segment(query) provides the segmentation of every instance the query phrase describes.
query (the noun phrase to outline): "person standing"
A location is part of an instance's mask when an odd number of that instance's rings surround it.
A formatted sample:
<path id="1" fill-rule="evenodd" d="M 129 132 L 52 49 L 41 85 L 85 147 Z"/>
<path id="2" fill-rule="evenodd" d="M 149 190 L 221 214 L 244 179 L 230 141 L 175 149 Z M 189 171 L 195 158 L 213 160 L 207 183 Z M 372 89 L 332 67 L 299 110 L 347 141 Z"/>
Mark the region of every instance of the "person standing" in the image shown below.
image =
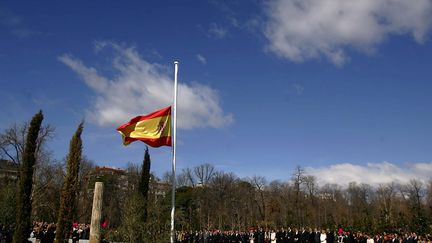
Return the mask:
<path id="1" fill-rule="evenodd" d="M 293 237 L 294 243 L 299 243 L 300 238 L 300 234 L 297 228 L 295 228 L 293 232 Z"/>
<path id="2" fill-rule="evenodd" d="M 333 231 L 328 229 L 327 230 L 327 243 L 334 243 L 335 241 L 335 236 Z"/>
<path id="3" fill-rule="evenodd" d="M 255 235 L 255 231 L 251 229 L 249 233 L 249 243 L 254 243 L 256 238 Z"/>
<path id="4" fill-rule="evenodd" d="M 394 236 L 392 240 L 392 243 L 400 243 L 400 240 L 398 235 L 396 234 L 394 234 Z"/>
<path id="5" fill-rule="evenodd" d="M 78 230 L 77 228 L 73 228 L 72 237 L 72 243 L 78 243 L 79 241 L 79 235 Z"/>
<path id="6" fill-rule="evenodd" d="M 314 238 L 314 243 L 320 243 L 320 233 L 319 229 L 315 228 L 314 233 L 315 231 Z"/>
<path id="7" fill-rule="evenodd" d="M 303 226 L 300 234 L 300 242 L 303 243 L 308 243 L 309 233 Z"/>
<path id="8" fill-rule="evenodd" d="M 285 228 L 281 228 L 276 234 L 276 243 L 284 243 L 284 237 L 286 233 L 284 229 Z"/>
<path id="9" fill-rule="evenodd" d="M 272 229 L 270 232 L 270 242 L 272 243 L 276 243 L 276 232 Z"/>
<path id="10" fill-rule="evenodd" d="M 294 233 L 290 227 L 289 226 L 288 231 L 286 235 L 286 242 L 289 243 L 294 243 Z"/>
<path id="11" fill-rule="evenodd" d="M 322 230 L 320 236 L 320 243 L 327 243 L 327 236 L 325 230 Z"/>
<path id="12" fill-rule="evenodd" d="M 54 231 L 55 233 L 55 225 L 51 224 L 50 223 L 47 227 L 47 228 L 42 241 L 40 242 L 43 243 L 53 243 L 54 241 L 55 235 Z"/>
<path id="13" fill-rule="evenodd" d="M 262 228 L 260 228 L 257 234 L 257 239 L 256 243 L 264 243 L 265 234 Z"/>

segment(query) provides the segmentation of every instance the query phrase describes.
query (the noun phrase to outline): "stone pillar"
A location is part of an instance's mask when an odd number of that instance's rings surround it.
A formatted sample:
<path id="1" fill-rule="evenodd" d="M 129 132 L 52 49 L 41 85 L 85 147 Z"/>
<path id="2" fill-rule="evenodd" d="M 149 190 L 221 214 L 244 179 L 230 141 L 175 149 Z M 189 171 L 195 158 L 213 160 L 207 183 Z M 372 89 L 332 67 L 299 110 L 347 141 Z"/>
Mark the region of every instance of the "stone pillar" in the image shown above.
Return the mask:
<path id="1" fill-rule="evenodd" d="M 102 213 L 103 191 L 103 183 L 101 182 L 96 182 L 95 185 L 93 203 L 91 219 L 89 243 L 100 243 L 101 241 L 100 228 Z"/>

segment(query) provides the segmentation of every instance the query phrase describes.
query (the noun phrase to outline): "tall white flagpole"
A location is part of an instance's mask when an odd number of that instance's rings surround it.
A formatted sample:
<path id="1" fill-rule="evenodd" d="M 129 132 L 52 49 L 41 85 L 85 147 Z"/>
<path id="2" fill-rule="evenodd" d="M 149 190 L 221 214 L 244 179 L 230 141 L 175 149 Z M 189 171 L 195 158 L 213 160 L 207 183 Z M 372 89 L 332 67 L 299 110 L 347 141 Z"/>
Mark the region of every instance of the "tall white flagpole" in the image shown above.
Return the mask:
<path id="1" fill-rule="evenodd" d="M 170 241 L 171 243 L 175 243 L 175 226 L 174 222 L 175 214 L 175 201 L 176 179 L 175 174 L 176 168 L 176 132 L 177 110 L 177 84 L 178 66 L 179 62 L 178 61 L 174 61 L 175 70 L 174 71 L 174 85 L 173 118 L 173 126 L 172 147 L 172 199 L 171 220 L 171 234 Z"/>

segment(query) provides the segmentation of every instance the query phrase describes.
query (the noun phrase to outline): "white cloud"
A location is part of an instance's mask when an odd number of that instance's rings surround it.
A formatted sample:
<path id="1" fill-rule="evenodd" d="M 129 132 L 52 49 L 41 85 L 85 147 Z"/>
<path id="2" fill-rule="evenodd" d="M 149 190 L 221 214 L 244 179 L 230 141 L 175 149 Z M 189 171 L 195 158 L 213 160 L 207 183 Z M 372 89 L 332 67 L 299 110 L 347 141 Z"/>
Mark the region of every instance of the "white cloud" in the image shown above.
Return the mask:
<path id="1" fill-rule="evenodd" d="M 294 84 L 293 86 L 295 89 L 298 96 L 301 96 L 303 94 L 304 90 L 304 86 L 303 86 L 299 84 Z"/>
<path id="2" fill-rule="evenodd" d="M 210 35 L 210 36 L 221 39 L 221 38 L 225 37 L 228 32 L 227 29 L 223 28 L 223 27 L 218 25 L 214 23 L 212 23 L 209 28 L 208 32 Z"/>
<path id="3" fill-rule="evenodd" d="M 201 54 L 197 54 L 196 56 L 199 62 L 205 65 L 207 62 L 206 58 L 202 55 Z"/>
<path id="4" fill-rule="evenodd" d="M 101 125 L 119 125 L 140 114 L 145 114 L 160 108 L 166 107 L 172 103 L 173 85 L 173 72 L 170 68 L 144 60 L 138 53 L 135 48 L 122 46 L 115 43 L 105 42 L 100 42 L 95 45 L 98 51 L 108 47 L 114 50 L 115 55 L 112 61 L 112 70 L 117 74 L 112 78 L 105 77 L 94 68 L 84 65 L 79 59 L 67 54 L 60 56 L 59 60 L 76 72 L 95 93 L 96 95 L 91 108 L 87 111 L 87 116 L 91 121 Z M 221 107 L 217 91 L 207 86 L 196 83 L 192 84 L 186 84 L 180 74 L 178 92 L 178 127 L 188 129 L 198 127 L 222 127 L 233 123 L 233 115 L 225 114 Z"/>
<path id="5" fill-rule="evenodd" d="M 348 185 L 350 182 L 365 183 L 374 186 L 393 182 L 405 184 L 409 182 L 410 180 L 415 179 L 425 182 L 431 179 L 432 169 L 432 163 L 415 163 L 402 166 L 387 162 L 383 162 L 381 163 L 368 163 L 365 165 L 359 165 L 348 163 L 337 164 L 319 168 L 313 168 L 309 167 L 305 169 L 307 173 L 315 176 L 320 184 L 323 185 L 326 183 L 337 184 L 344 186 Z"/>
<path id="6" fill-rule="evenodd" d="M 411 34 L 417 42 L 421 43 L 425 41 L 432 24 L 432 0 L 416 0 L 412 1 L 402 0 L 363 0 L 359 1 L 353 0 L 277 0 L 269 2 L 266 6 L 265 11 L 267 18 L 264 29 L 264 33 L 268 40 L 267 50 L 281 57 L 289 59 L 295 62 L 301 62 L 311 59 L 319 59 L 322 55 L 338 66 L 349 60 L 346 49 L 355 49 L 362 52 L 371 52 L 379 44 L 391 35 L 400 35 Z"/>
<path id="7" fill-rule="evenodd" d="M 36 35 L 41 35 L 45 33 L 38 31 L 34 31 L 27 29 L 15 29 L 10 32 L 15 36 L 21 38 L 25 38 L 30 37 Z"/>
<path id="8" fill-rule="evenodd" d="M 9 11 L 2 9 L 0 9 L 0 24 L 6 26 L 15 26 L 19 25 L 22 21 L 21 17 L 18 16 L 14 14 Z"/>

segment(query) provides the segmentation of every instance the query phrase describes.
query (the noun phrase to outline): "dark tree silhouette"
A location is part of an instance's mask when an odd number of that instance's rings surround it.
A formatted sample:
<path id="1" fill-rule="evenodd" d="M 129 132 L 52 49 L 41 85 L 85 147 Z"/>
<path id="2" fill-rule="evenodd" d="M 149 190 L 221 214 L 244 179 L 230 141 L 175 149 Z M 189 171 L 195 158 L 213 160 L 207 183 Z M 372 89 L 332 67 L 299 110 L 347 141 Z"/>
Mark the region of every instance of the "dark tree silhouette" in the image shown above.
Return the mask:
<path id="1" fill-rule="evenodd" d="M 139 189 L 138 187 L 139 192 L 143 197 L 145 202 L 144 213 L 144 221 L 146 221 L 147 217 L 147 206 L 149 186 L 150 178 L 150 173 L 151 161 L 148 149 L 148 147 L 146 147 L 143 163 L 142 167 L 140 180 L 139 183 Z"/>
<path id="2" fill-rule="evenodd" d="M 70 142 L 69 153 L 67 157 L 67 172 L 63 186 L 61 197 L 60 206 L 57 223 L 55 242 L 59 243 L 66 241 L 69 237 L 70 231 L 72 227 L 72 222 L 76 209 L 77 196 L 79 184 L 78 176 L 79 172 L 79 168 L 82 157 L 82 143 L 81 136 L 83 128 L 83 123 L 80 123 L 75 133 Z"/>
<path id="3" fill-rule="evenodd" d="M 31 198 L 33 179 L 34 166 L 36 162 L 36 156 L 35 156 L 37 145 L 37 140 L 43 117 L 42 111 L 40 111 L 34 115 L 30 123 L 25 145 L 22 156 L 22 163 L 20 169 L 20 173 L 17 203 L 17 210 L 15 230 L 13 240 L 14 243 L 21 243 L 26 242 L 29 235 L 29 230 L 31 226 L 31 215 L 32 205 Z"/>

